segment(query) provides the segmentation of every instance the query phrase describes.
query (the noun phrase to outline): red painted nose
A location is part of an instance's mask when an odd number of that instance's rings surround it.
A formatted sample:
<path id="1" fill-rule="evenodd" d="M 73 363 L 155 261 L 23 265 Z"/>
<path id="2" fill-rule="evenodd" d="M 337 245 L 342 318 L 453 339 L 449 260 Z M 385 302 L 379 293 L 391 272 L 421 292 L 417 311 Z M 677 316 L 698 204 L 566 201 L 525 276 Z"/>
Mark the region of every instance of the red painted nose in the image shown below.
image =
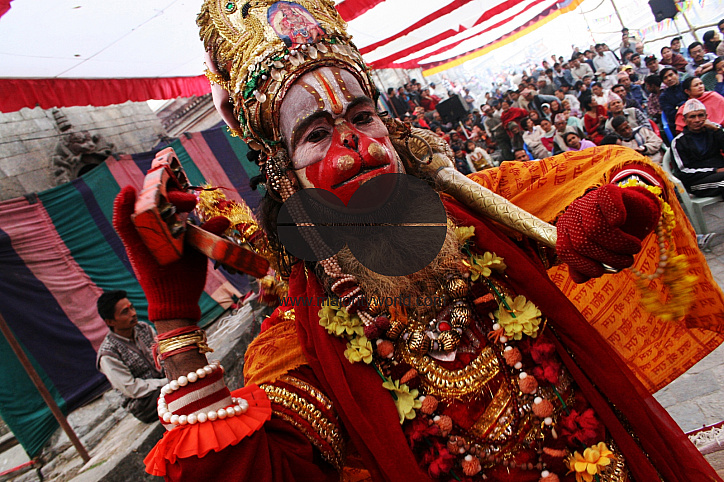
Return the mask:
<path id="1" fill-rule="evenodd" d="M 345 147 L 354 151 L 358 151 L 359 141 L 359 137 L 352 132 L 347 131 L 341 135 L 342 143 Z"/>

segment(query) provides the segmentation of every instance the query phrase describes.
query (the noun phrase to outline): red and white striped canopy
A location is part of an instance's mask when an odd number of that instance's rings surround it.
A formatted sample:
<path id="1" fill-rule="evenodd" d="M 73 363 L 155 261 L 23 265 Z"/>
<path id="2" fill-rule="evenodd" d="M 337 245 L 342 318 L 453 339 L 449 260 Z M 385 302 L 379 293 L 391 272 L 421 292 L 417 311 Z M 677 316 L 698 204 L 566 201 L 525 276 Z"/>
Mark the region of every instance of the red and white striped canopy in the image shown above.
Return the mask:
<path id="1" fill-rule="evenodd" d="M 38 105 L 44 108 L 75 105 L 98 105 L 202 94 L 209 91 L 208 84 L 201 74 L 203 70 L 203 51 L 195 21 L 201 0 L 125 0 L 121 2 L 100 2 L 92 0 L 0 0 L 0 111 L 7 112 Z M 426 75 L 444 70 L 486 53 L 516 39 L 577 6 L 582 0 L 418 0 L 343 0 L 336 5 L 364 58 L 372 68 L 423 68 Z"/>
<path id="2" fill-rule="evenodd" d="M 426 74 L 438 72 L 484 54 L 537 28 L 560 15 L 576 8 L 582 0 L 505 0 L 501 2 L 489 0 L 431 0 L 345 0 L 337 5 L 338 11 L 349 24 L 348 29 L 367 62 L 374 68 L 423 68 Z"/>

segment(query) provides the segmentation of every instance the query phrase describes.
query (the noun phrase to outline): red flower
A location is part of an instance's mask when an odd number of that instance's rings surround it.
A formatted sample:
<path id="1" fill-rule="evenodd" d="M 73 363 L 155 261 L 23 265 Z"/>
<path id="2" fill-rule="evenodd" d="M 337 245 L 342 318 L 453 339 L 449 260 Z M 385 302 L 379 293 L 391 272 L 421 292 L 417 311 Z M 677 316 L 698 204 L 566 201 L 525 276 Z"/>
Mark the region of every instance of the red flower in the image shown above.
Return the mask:
<path id="1" fill-rule="evenodd" d="M 530 353 L 535 363 L 539 364 L 543 364 L 547 361 L 551 360 L 555 352 L 555 347 L 552 343 L 539 339 L 536 343 L 531 345 L 530 349 Z"/>
<path id="2" fill-rule="evenodd" d="M 594 444 L 599 438 L 599 434 L 601 427 L 600 421 L 596 418 L 594 410 L 590 408 L 580 413 L 575 410 L 571 410 L 570 414 L 562 417 L 560 423 L 562 435 L 568 439 L 570 445 L 581 444 L 588 446 Z"/>
<path id="3" fill-rule="evenodd" d="M 451 454 L 447 449 L 437 442 L 432 449 L 431 452 L 436 454 L 431 459 L 428 469 L 428 474 L 433 478 L 438 478 L 449 473 L 452 469 L 455 463 L 455 456 Z"/>
<path id="4" fill-rule="evenodd" d="M 554 385 L 558 383 L 560 370 L 560 364 L 556 361 L 550 360 L 546 361 L 539 366 L 534 368 L 532 372 L 536 379 L 548 381 Z"/>
<path id="5" fill-rule="evenodd" d="M 425 445 L 424 439 L 427 438 L 439 436 L 440 432 L 438 426 L 435 424 L 428 424 L 428 418 L 418 414 L 418 416 L 406 424 L 405 432 L 411 449 L 414 451 L 419 444 Z"/>

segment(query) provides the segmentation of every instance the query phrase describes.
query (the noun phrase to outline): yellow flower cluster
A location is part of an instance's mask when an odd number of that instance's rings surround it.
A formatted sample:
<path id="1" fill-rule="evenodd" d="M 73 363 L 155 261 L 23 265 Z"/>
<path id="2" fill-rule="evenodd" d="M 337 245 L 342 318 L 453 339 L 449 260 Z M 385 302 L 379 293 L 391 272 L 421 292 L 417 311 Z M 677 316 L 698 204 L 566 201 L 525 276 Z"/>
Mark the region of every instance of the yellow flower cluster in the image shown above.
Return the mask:
<path id="1" fill-rule="evenodd" d="M 469 262 L 465 263 L 469 268 L 471 272 L 471 280 L 476 281 L 481 277 L 489 277 L 493 270 L 502 273 L 507 267 L 502 257 L 498 257 L 495 253 L 486 252 L 482 255 L 476 254 L 471 254 L 470 257 Z"/>
<path id="2" fill-rule="evenodd" d="M 383 387 L 392 392 L 395 396 L 395 404 L 397 408 L 401 424 L 407 419 L 414 419 L 416 415 L 415 410 L 421 408 L 422 404 L 420 400 L 417 399 L 419 393 L 417 389 L 411 389 L 405 384 L 400 384 L 399 380 L 386 380 L 382 385 Z"/>
<path id="3" fill-rule="evenodd" d="M 367 364 L 371 364 L 373 357 L 373 351 L 371 343 L 364 335 L 356 337 L 352 337 L 347 344 L 347 348 L 344 352 L 345 357 L 352 363 L 362 361 Z"/>
<path id="4" fill-rule="evenodd" d="M 504 297 L 507 307 L 502 303 L 494 313 L 494 315 L 500 325 L 505 331 L 505 336 L 517 340 L 521 340 L 523 334 L 527 335 L 533 338 L 537 337 L 542 314 L 538 307 L 520 294 L 513 300 L 508 296 Z"/>
<path id="5" fill-rule="evenodd" d="M 327 301 L 317 313 L 320 318 L 319 323 L 331 334 L 338 336 L 345 336 L 350 337 L 355 335 L 364 336 L 364 330 L 363 325 L 360 319 L 357 315 L 350 315 L 345 308 Z"/>
<path id="6" fill-rule="evenodd" d="M 696 277 L 687 273 L 689 265 L 686 255 L 677 255 L 672 234 L 676 226 L 675 214 L 669 203 L 665 202 L 661 197 L 662 191 L 659 187 L 647 185 L 634 179 L 630 179 L 618 185 L 624 188 L 636 186 L 643 186 L 658 197 L 661 207 L 661 222 L 659 243 L 663 241 L 662 237 L 667 235 L 668 239 L 666 250 L 667 261 L 661 277 L 663 284 L 667 287 L 670 296 L 670 300 L 663 300 L 657 291 L 649 290 L 647 281 L 642 277 L 637 279 L 637 285 L 642 294 L 640 303 L 647 311 L 665 321 L 672 321 L 680 319 L 685 316 L 694 299 L 693 292 L 693 287 L 696 282 Z M 659 275 L 649 276 L 649 280 Z"/>
<path id="7" fill-rule="evenodd" d="M 466 227 L 455 227 L 454 232 L 458 239 L 460 244 L 463 245 L 467 242 L 468 239 L 474 237 L 475 231 L 474 226 L 468 226 Z"/>
<path id="8" fill-rule="evenodd" d="M 575 473 L 577 482 L 593 482 L 595 476 L 601 473 L 604 467 L 608 466 L 612 460 L 616 458 L 612 451 L 608 449 L 605 443 L 601 442 L 596 445 L 586 448 L 581 455 L 577 450 L 568 458 L 567 463 L 570 472 Z"/>

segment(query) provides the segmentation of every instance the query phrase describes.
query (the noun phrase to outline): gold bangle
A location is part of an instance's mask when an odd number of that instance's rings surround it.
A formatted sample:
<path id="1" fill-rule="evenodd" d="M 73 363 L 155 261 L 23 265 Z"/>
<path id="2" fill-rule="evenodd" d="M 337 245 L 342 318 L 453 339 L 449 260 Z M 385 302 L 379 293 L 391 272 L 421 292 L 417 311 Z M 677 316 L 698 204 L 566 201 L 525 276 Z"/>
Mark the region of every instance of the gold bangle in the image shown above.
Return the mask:
<path id="1" fill-rule="evenodd" d="M 181 335 L 163 340 L 159 340 L 158 345 L 159 354 L 168 353 L 187 346 L 197 345 L 201 354 L 208 353 L 213 351 L 207 344 L 206 334 L 204 330 L 198 330 L 192 333 Z"/>

